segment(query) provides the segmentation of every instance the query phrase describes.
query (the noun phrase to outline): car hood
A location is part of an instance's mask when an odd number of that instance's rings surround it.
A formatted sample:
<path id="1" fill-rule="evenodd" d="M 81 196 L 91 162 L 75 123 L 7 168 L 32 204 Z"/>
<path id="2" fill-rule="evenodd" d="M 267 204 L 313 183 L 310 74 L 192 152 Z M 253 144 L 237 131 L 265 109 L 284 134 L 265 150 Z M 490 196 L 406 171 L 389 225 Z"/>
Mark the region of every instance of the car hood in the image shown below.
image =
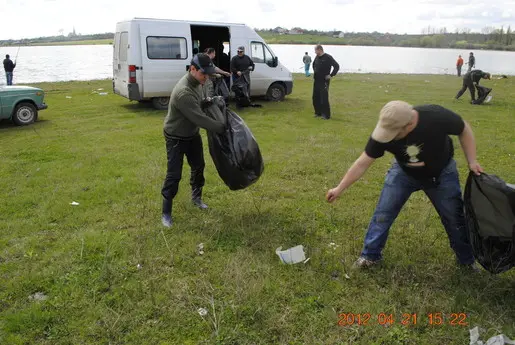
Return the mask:
<path id="1" fill-rule="evenodd" d="M 0 86 L 0 89 L 4 91 L 12 90 L 19 91 L 25 91 L 23 90 L 29 91 L 33 91 L 42 90 L 39 88 L 37 88 L 29 86 L 23 86 L 19 85 L 13 86 L 7 86 L 3 85 L 5 86 Z"/>

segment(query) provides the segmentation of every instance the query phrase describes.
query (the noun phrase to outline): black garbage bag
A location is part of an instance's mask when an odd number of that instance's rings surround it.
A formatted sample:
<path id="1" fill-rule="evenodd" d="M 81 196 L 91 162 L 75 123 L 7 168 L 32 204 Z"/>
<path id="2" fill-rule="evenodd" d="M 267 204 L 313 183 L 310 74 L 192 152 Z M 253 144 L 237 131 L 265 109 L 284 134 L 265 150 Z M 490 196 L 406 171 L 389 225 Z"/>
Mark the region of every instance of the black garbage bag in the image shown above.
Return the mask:
<path id="1" fill-rule="evenodd" d="M 226 124 L 226 129 L 224 133 L 219 134 L 208 132 L 208 139 L 209 151 L 219 175 L 226 185 L 232 190 L 238 190 L 243 189 L 251 185 L 257 181 L 263 172 L 264 168 L 264 164 L 259 147 L 252 133 L 245 123 L 237 114 L 226 107 L 224 101 L 219 97 L 215 97 L 210 106 L 205 109 L 207 115 Z"/>
<path id="2" fill-rule="evenodd" d="M 478 105 L 483 103 L 489 94 L 492 90 L 491 88 L 487 88 L 483 86 L 479 85 L 476 85 L 476 88 L 478 92 L 478 99 L 477 99 L 471 103 L 476 104 Z"/>
<path id="3" fill-rule="evenodd" d="M 223 97 L 226 102 L 229 98 L 229 90 L 225 81 L 223 77 L 216 77 L 218 78 L 213 78 L 212 83 L 213 81 L 214 95 L 215 96 L 219 96 Z"/>
<path id="4" fill-rule="evenodd" d="M 247 107 L 251 105 L 250 94 L 249 90 L 250 88 L 250 73 L 247 71 L 242 73 L 240 77 L 236 78 L 233 82 L 231 89 L 234 93 L 236 102 L 239 107 Z"/>
<path id="5" fill-rule="evenodd" d="M 468 226 L 469 235 L 476 260 L 488 271 L 495 274 L 502 273 L 515 266 L 515 186 L 506 184 L 503 180 L 494 175 L 482 174 L 478 176 L 470 171 L 466 184 L 464 194 L 465 210 Z"/>

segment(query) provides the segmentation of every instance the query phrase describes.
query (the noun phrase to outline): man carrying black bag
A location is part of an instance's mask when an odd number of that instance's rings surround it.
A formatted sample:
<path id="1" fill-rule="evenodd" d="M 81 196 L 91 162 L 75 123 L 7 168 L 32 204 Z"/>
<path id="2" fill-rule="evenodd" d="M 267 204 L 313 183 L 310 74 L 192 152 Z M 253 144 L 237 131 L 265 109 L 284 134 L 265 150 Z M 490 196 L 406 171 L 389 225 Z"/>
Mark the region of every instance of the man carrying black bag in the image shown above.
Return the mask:
<path id="1" fill-rule="evenodd" d="M 190 184 L 192 188 L 192 201 L 194 205 L 204 210 L 208 207 L 202 200 L 202 191 L 205 181 L 203 172 L 205 165 L 202 141 L 199 131 L 200 127 L 212 132 L 223 133 L 226 126 L 221 122 L 210 118 L 203 112 L 202 107 L 209 104 L 203 97 L 202 86 L 215 71 L 212 61 L 206 54 L 198 54 L 193 57 L 189 71 L 176 85 L 171 94 L 167 115 L 164 121 L 164 134 L 166 142 L 167 158 L 167 174 L 162 189 L 163 202 L 162 209 L 162 224 L 166 227 L 171 227 L 173 223 L 172 216 L 172 202 L 178 191 L 179 183 L 181 179 L 184 154 L 191 168 Z"/>

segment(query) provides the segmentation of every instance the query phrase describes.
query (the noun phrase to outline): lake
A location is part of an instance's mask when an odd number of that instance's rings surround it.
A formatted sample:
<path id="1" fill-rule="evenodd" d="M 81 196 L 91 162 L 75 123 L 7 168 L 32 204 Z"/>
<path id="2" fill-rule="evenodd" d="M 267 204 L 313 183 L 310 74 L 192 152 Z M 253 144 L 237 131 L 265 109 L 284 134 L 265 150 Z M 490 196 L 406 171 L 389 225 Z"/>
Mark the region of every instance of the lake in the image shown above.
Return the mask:
<path id="1" fill-rule="evenodd" d="M 86 80 L 112 78 L 112 45 L 92 45 L 90 46 L 44 46 L 22 47 L 19 51 L 14 77 L 14 84 L 75 80 Z M 328 45 L 323 48 L 336 59 L 340 65 L 340 72 L 361 73 L 439 74 L 455 74 L 455 62 L 459 53 L 467 62 L 469 50 L 389 47 L 337 46 Z M 479 51 L 474 51 L 476 58 L 476 68 L 495 74 L 515 75 L 515 52 L 493 51 Z M 306 51 L 314 58 L 313 45 L 269 45 L 282 63 L 293 72 L 303 72 L 302 57 Z M 0 47 L 0 54 L 3 58 L 8 53 L 14 61 L 18 47 Z M 1 76 L 0 84 L 5 84 L 5 77 Z"/>

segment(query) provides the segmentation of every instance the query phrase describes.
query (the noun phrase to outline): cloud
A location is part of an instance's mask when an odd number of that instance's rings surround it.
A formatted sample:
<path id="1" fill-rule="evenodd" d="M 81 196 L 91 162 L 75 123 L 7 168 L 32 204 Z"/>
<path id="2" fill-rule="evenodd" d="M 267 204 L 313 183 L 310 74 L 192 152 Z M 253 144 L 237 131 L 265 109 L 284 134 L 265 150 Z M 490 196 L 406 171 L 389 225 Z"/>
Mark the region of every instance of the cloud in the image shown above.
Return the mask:
<path id="1" fill-rule="evenodd" d="M 153 0 L 151 6 L 141 6 L 140 0 L 89 0 L 85 2 L 75 2 L 64 0 L 32 0 L 29 7 L 27 0 L 0 0 L 11 13 L 23 13 L 23 21 L 17 16 L 4 16 L 0 22 L 0 39 L 11 39 L 56 35 L 62 27 L 66 35 L 74 26 L 79 33 L 90 33 L 113 32 L 117 22 L 137 17 L 160 18 L 199 21 L 215 21 L 245 23 L 251 27 L 272 28 L 279 26 L 289 28 L 298 27 L 321 30 L 339 30 L 350 32 L 374 31 L 396 33 L 420 33 L 423 27 L 446 27 L 448 31 L 466 27 L 476 31 L 486 26 L 507 27 L 515 16 L 515 0 L 489 0 L 488 4 L 480 0 L 393 0 L 387 2 L 383 0 L 261 0 L 243 3 L 239 0 L 195 0 L 194 7 L 202 10 L 192 11 L 192 3 L 184 1 Z"/>
<path id="2" fill-rule="evenodd" d="M 276 9 L 274 3 L 267 1 L 260 0 L 259 3 L 259 7 L 261 8 L 262 12 L 268 13 L 269 12 L 274 12 Z"/>

